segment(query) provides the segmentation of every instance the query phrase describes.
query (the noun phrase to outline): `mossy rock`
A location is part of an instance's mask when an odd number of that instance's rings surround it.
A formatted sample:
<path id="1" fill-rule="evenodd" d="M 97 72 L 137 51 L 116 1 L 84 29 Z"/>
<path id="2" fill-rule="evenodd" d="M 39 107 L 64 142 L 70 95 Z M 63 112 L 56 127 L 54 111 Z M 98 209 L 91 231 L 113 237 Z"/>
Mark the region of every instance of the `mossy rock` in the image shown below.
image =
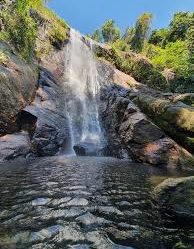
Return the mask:
<path id="1" fill-rule="evenodd" d="M 192 249 L 194 248 L 190 245 L 187 245 L 182 242 L 179 242 L 175 244 L 173 248 L 174 249 Z"/>
<path id="2" fill-rule="evenodd" d="M 169 100 L 159 97 L 155 97 L 140 93 L 142 94 L 137 94 L 136 98 L 133 100 L 143 112 L 153 120 L 155 124 L 156 124 L 161 128 L 171 137 L 177 142 L 187 149 L 193 153 L 194 151 L 194 108 L 187 105 L 181 102 L 173 102 Z"/>
<path id="3" fill-rule="evenodd" d="M 194 221 L 194 176 L 189 177 L 175 178 L 170 178 L 166 180 L 157 186 L 154 190 L 154 196 L 155 198 L 158 202 L 160 206 L 177 217 L 178 218 L 185 219 L 190 221 Z"/>

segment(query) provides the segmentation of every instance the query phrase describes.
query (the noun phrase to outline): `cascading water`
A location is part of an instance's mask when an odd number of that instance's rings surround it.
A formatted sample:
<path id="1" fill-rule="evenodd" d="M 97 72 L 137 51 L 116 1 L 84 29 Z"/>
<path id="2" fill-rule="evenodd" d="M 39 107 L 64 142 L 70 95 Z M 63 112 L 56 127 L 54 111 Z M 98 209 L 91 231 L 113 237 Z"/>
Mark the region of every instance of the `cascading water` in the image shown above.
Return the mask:
<path id="1" fill-rule="evenodd" d="M 98 107 L 97 103 L 99 88 L 98 76 L 97 69 L 94 57 L 92 50 L 92 40 L 84 40 L 85 38 L 79 33 L 71 28 L 70 41 L 67 47 L 67 73 L 66 71 L 67 78 L 65 84 L 66 92 L 68 93 L 67 100 L 67 110 L 69 117 L 69 121 L 71 137 L 71 152 L 73 152 L 73 145 L 84 142 L 99 145 L 102 141 L 102 134 L 99 122 L 98 115 Z"/>

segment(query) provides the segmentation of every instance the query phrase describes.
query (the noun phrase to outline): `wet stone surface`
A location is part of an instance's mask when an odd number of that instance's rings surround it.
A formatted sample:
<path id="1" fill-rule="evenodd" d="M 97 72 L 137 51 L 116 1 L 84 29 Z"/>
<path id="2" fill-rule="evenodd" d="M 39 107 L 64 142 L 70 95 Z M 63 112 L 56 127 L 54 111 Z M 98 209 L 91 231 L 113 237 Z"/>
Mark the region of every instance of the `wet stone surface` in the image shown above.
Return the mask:
<path id="1" fill-rule="evenodd" d="M 155 184 L 170 176 L 177 176 L 177 172 L 170 172 L 138 164 L 134 164 L 127 161 L 108 158 L 81 157 L 55 157 L 39 159 L 32 161 L 17 161 L 0 165 L 0 249 L 63 249 L 67 248 L 78 249 L 98 248 L 103 249 L 172 249 L 177 242 L 182 241 L 192 246 L 194 242 L 194 226 L 188 222 L 184 224 L 175 222 L 173 217 L 161 213 L 159 207 L 152 201 L 152 191 Z"/>

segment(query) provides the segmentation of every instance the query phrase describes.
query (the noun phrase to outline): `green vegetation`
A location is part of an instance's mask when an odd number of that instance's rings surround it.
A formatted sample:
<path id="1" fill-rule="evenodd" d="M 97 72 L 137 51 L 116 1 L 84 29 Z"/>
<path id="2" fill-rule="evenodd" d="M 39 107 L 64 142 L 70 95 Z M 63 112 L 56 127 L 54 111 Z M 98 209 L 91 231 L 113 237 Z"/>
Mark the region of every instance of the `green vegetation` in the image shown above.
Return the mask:
<path id="1" fill-rule="evenodd" d="M 9 60 L 8 56 L 4 53 L 5 52 L 0 50 L 0 64 L 6 64 Z"/>
<path id="2" fill-rule="evenodd" d="M 133 36 L 132 37 L 130 44 L 131 44 L 131 49 L 137 53 L 142 52 L 144 45 L 145 42 L 148 37 L 148 33 L 150 28 L 150 24 L 152 19 L 152 14 L 148 13 L 144 13 L 143 15 L 139 17 L 136 23 Z"/>
<path id="3" fill-rule="evenodd" d="M 120 33 L 121 35 L 120 29 L 116 26 L 114 21 L 111 19 L 105 22 L 100 29 L 95 30 L 95 31 L 91 37 L 90 35 L 90 37 L 98 42 L 112 43 L 116 41 L 120 38 Z"/>
<path id="4" fill-rule="evenodd" d="M 144 54 L 151 59 L 152 62 L 155 67 L 161 71 L 162 71 L 166 68 L 174 69 L 172 70 L 181 77 L 189 77 L 190 73 L 190 59 L 189 52 L 187 48 L 187 43 L 186 45 L 184 41 L 178 40 L 179 41 L 167 43 L 167 44 L 164 49 L 159 46 L 155 46 L 151 44 L 148 44 L 144 49 Z"/>
<path id="5" fill-rule="evenodd" d="M 119 59 L 116 55 L 116 61 L 114 62 L 114 58 L 109 59 L 115 66 L 127 73 L 130 73 L 135 79 L 161 90 L 170 90 L 176 92 L 194 92 L 194 12 L 177 12 L 168 27 L 150 32 L 151 28 L 152 14 L 148 13 L 145 13 L 139 17 L 134 27 L 128 27 L 123 37 L 112 19 L 108 21 L 91 36 L 91 37 L 99 42 L 106 42 L 115 52 L 115 54 L 120 54 Z M 173 77 L 169 77 L 164 73 L 168 71 L 172 72 Z M 134 52 L 139 54 L 135 57 L 142 59 L 134 60 Z M 120 53 L 123 51 L 127 53 L 127 56 Z M 147 65 L 153 70 L 147 70 Z M 141 65 L 143 60 L 145 67 Z M 151 72 L 152 78 L 150 75 Z"/>
<path id="6" fill-rule="evenodd" d="M 98 42 L 102 42 L 102 38 L 103 39 L 101 31 L 98 29 L 96 30 L 95 30 L 92 36 L 89 35 L 90 38 Z"/>
<path id="7" fill-rule="evenodd" d="M 118 27 L 117 28 L 113 20 L 108 20 L 102 27 L 102 35 L 105 43 L 106 42 L 114 42 L 118 39 L 120 38 L 120 31 Z"/>
<path id="8" fill-rule="evenodd" d="M 160 90 L 164 89 L 168 89 L 167 83 L 164 77 L 160 72 L 156 70 L 152 64 L 145 58 L 136 54 L 132 53 L 126 53 L 121 51 L 117 49 L 115 43 L 113 43 L 111 48 L 108 50 L 104 49 L 106 50 L 100 48 L 96 49 L 96 55 L 100 58 L 104 58 L 120 70 L 130 75 L 136 79 L 138 81 Z"/>
<path id="9" fill-rule="evenodd" d="M 176 245 L 172 248 L 175 249 L 192 249 L 192 247 L 184 244 L 185 243 L 180 242 L 176 243 Z"/>
<path id="10" fill-rule="evenodd" d="M 41 0 L 17 0 L 12 3 L 4 3 L 4 8 L 0 12 L 0 17 L 2 21 L 2 26 L 0 32 L 0 39 L 9 43 L 16 48 L 16 50 L 20 53 L 22 57 L 29 61 L 31 60 L 34 54 L 41 56 L 46 50 L 48 53 L 48 47 L 44 46 L 45 42 L 38 41 L 40 23 L 44 23 L 48 26 L 48 30 L 44 31 L 49 33 L 47 34 L 44 40 L 50 41 L 51 44 L 59 48 L 61 43 L 67 38 L 67 32 L 68 28 L 67 24 L 55 15 L 54 13 L 44 6 L 44 2 Z"/>
<path id="11" fill-rule="evenodd" d="M 157 69 L 161 71 L 168 68 L 174 71 L 176 77 L 175 80 L 171 86 L 171 91 L 184 92 L 194 92 L 194 13 L 186 12 L 177 12 L 174 16 L 172 21 L 167 29 L 155 30 L 152 33 L 148 42 L 147 48 L 146 55 L 151 60 L 153 64 Z"/>
<path id="12" fill-rule="evenodd" d="M 126 52 L 130 52 L 130 47 L 123 39 L 120 39 L 116 40 L 113 44 L 112 42 L 112 46 L 114 49 Z"/>
<path id="13" fill-rule="evenodd" d="M 31 5 L 31 1 L 27 1 L 17 0 L 4 11 L 3 9 L 0 13 L 0 18 L 2 19 L 3 25 L 3 29 L 1 32 L 1 36 L 0 34 L 1 39 L 8 41 L 15 46 L 15 47 L 21 54 L 24 58 L 29 59 L 31 58 L 35 39 L 36 39 L 37 29 L 37 27 L 35 21 L 30 17 L 29 13 Z"/>

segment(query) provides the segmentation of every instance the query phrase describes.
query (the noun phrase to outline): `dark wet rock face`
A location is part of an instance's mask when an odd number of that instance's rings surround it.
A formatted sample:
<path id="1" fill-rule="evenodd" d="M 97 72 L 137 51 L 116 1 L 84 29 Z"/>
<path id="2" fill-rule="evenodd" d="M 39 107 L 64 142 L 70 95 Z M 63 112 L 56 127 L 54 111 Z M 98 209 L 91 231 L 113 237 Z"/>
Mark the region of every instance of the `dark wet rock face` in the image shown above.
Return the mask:
<path id="1" fill-rule="evenodd" d="M 172 214 L 181 219 L 186 220 L 194 221 L 194 176 L 190 176 L 192 177 L 172 178 L 168 179 L 163 182 L 155 188 L 154 193 L 155 198 L 158 202 L 161 207 L 161 208 L 165 209 Z"/>
<path id="2" fill-rule="evenodd" d="M 172 249 L 174 244 L 180 241 L 192 246 L 193 223 L 189 221 L 185 224 L 175 224 L 173 217 L 160 214 L 160 206 L 152 204 L 152 178 L 167 178 L 166 170 L 149 167 L 144 165 L 131 163 L 127 160 L 120 160 L 111 158 L 77 157 L 53 157 L 37 159 L 32 162 L 28 161 L 15 161 L 11 163 L 2 164 L 0 168 L 0 190 L 1 194 L 0 203 L 0 248 L 34 249 L 41 248 L 55 248 L 59 249 L 70 248 L 122 249 Z"/>
<path id="3" fill-rule="evenodd" d="M 68 121 L 66 116 L 65 105 L 65 96 L 61 85 L 58 85 L 51 73 L 43 69 L 40 74 L 39 85 L 36 95 L 35 99 L 31 105 L 26 107 L 24 111 L 34 116 L 37 120 L 34 128 L 33 135 L 32 133 L 31 137 L 32 152 L 39 156 L 50 156 L 54 155 L 61 150 L 65 150 L 68 146 L 69 136 L 69 132 Z"/>
<path id="4" fill-rule="evenodd" d="M 96 144 L 95 142 L 89 141 L 84 141 L 86 142 L 81 142 L 78 144 L 74 145 L 74 147 L 73 148 L 77 156 L 101 156 L 106 154 L 106 148 L 101 144 Z"/>
<path id="5" fill-rule="evenodd" d="M 110 86 L 106 89 L 103 89 L 101 94 L 99 110 L 101 122 L 105 132 L 105 135 L 107 139 L 108 147 L 107 145 L 107 150 L 110 154 L 110 155 L 121 158 L 125 158 L 126 154 L 128 158 L 128 152 L 125 147 L 121 140 L 121 139 L 118 135 L 119 128 L 126 108 L 129 102 L 129 100 L 122 96 L 126 96 L 127 92 L 127 91 L 124 90 L 120 92 L 120 96 L 118 93 L 118 89 L 120 88 L 115 87 L 115 88 Z"/>
<path id="6" fill-rule="evenodd" d="M 4 49 L 9 57 L 8 62 L 0 66 L 0 72 L 2 72 L 0 78 L 1 83 L 0 86 L 0 135 L 1 161 L 11 159 L 18 157 L 35 156 L 51 156 L 62 151 L 68 147 L 69 138 L 68 123 L 65 111 L 65 100 L 63 87 L 61 78 L 64 73 L 64 56 L 65 50 L 57 52 L 57 50 L 49 55 L 47 59 L 42 61 L 41 64 L 48 68 L 50 71 L 44 68 L 38 68 L 32 64 L 28 64 L 23 60 L 7 45 L 3 43 L 0 43 L 0 48 Z"/>

